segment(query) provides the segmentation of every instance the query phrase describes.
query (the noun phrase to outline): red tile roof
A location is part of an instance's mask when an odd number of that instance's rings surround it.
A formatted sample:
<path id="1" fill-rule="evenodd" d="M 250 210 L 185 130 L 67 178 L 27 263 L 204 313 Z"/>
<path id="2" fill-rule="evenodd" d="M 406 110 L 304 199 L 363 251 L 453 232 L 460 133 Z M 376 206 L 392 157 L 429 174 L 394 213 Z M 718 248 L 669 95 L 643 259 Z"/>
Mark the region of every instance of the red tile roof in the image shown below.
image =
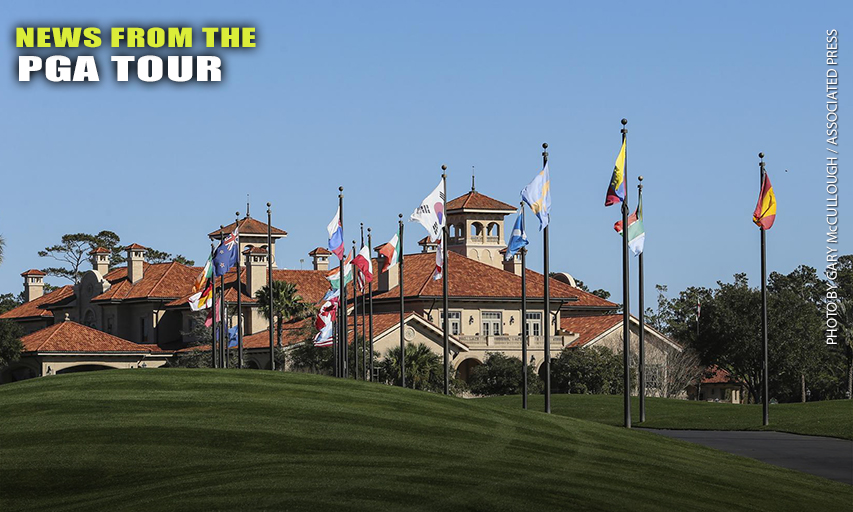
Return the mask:
<path id="1" fill-rule="evenodd" d="M 44 276 L 47 274 L 46 273 L 40 270 L 36 269 L 31 269 L 22 273 L 21 276 L 31 276 L 29 275 L 38 276 Z"/>
<path id="2" fill-rule="evenodd" d="M 245 247 L 247 248 L 242 251 L 243 254 L 267 254 L 267 250 L 265 248 L 253 246 Z"/>
<path id="3" fill-rule="evenodd" d="M 25 303 L 0 315 L 0 319 L 16 319 L 20 320 L 34 318 L 52 318 L 54 315 L 49 311 L 43 308 L 49 305 L 58 303 L 69 298 L 73 298 L 74 294 L 73 286 L 66 285 L 40 297 Z"/>
<path id="4" fill-rule="evenodd" d="M 145 247 L 135 243 L 132 244 L 125 247 L 124 246 L 124 250 L 142 250 L 146 251 L 149 249 Z"/>
<path id="5" fill-rule="evenodd" d="M 729 383 L 734 384 L 738 383 L 727 370 L 720 368 L 715 365 L 707 367 L 703 375 L 702 384 L 725 384 Z"/>
<path id="6" fill-rule="evenodd" d="M 152 351 L 151 347 L 134 343 L 100 331 L 69 321 L 65 321 L 50 326 L 25 336 L 21 339 L 24 347 L 24 352 L 90 352 L 94 353 L 111 352 L 124 352 L 147 353 Z"/>
<path id="7" fill-rule="evenodd" d="M 103 247 L 98 247 L 89 252 L 90 256 L 92 254 L 98 254 L 109 253 L 111 252 L 107 249 Z"/>
<path id="8" fill-rule="evenodd" d="M 560 327 L 565 331 L 579 335 L 580 336 L 569 345 L 571 347 L 580 347 L 585 345 L 605 332 L 618 325 L 622 322 L 623 318 L 622 314 L 607 314 L 607 315 L 561 316 L 560 321 Z"/>
<path id="9" fill-rule="evenodd" d="M 517 207 L 508 204 L 479 193 L 475 191 L 471 191 L 464 195 L 447 202 L 446 208 L 448 213 L 456 211 L 467 210 L 489 210 L 506 211 L 511 212 L 517 210 Z"/>
<path id="10" fill-rule="evenodd" d="M 134 299 L 172 299 L 189 295 L 195 279 L 200 271 L 200 267 L 191 267 L 173 261 L 168 263 L 149 264 L 143 263 L 143 278 L 132 284 L 127 278 L 127 267 L 116 268 L 106 274 L 105 279 L 111 283 L 111 288 L 104 293 L 92 298 L 92 302 L 101 301 L 116 301 Z"/>
<path id="11" fill-rule="evenodd" d="M 331 255 L 332 253 L 328 250 L 322 247 L 318 247 L 308 253 L 309 256 L 322 255 Z"/>
<path id="12" fill-rule="evenodd" d="M 474 260 L 451 251 L 448 255 L 449 294 L 454 297 L 512 298 L 521 298 L 521 277 L 513 273 Z M 433 297 L 442 295 L 442 280 L 435 281 L 431 278 L 435 265 L 435 253 L 418 253 L 404 256 L 404 278 L 406 297 L 424 296 Z M 571 302 L 572 306 L 616 308 L 615 304 L 551 278 L 549 282 L 552 300 L 558 302 L 562 299 Z M 542 274 L 527 269 L 527 293 L 529 299 L 541 299 L 544 294 L 544 280 Z M 399 296 L 399 287 L 395 287 L 388 291 L 376 294 L 373 299 L 385 299 Z M 378 264 L 373 260 L 375 270 Z"/>
<path id="13" fill-rule="evenodd" d="M 309 304 L 317 304 L 330 288 L 329 282 L 326 278 L 326 271 L 304 270 L 277 270 L 273 269 L 273 280 L 285 281 L 295 285 L 298 293 Z M 223 277 L 226 290 L 225 297 L 228 303 L 237 303 L 237 285 L 236 270 L 232 269 Z M 190 280 L 184 294 L 179 298 L 168 303 L 166 307 L 175 307 L 188 306 L 187 300 L 192 293 L 191 287 L 194 280 Z M 255 303 L 256 299 L 248 294 L 246 282 L 246 269 L 241 267 L 241 286 L 242 294 L 241 301 L 247 304 Z M 217 277 L 217 287 L 220 282 Z"/>
<path id="14" fill-rule="evenodd" d="M 239 231 L 241 234 L 262 235 L 267 235 L 267 224 L 250 217 L 244 217 L 239 223 Z M 221 233 L 224 233 L 226 236 L 234 230 L 237 223 L 233 222 L 220 230 L 215 230 L 209 233 L 208 237 L 217 239 L 221 238 Z M 277 237 L 286 236 L 286 232 L 273 226 L 270 231 L 273 236 Z"/>

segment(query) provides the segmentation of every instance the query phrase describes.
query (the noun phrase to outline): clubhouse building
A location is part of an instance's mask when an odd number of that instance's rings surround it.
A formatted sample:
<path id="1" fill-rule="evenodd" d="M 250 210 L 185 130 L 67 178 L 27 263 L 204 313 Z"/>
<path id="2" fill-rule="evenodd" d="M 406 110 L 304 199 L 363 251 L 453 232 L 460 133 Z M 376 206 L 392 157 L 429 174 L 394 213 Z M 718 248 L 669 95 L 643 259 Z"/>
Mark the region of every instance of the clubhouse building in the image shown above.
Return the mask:
<path id="1" fill-rule="evenodd" d="M 127 264 L 118 268 L 110 265 L 110 250 L 98 247 L 90 253 L 92 268 L 84 273 L 79 282 L 43 294 L 45 274 L 36 268 L 23 273 L 25 303 L 0 316 L 18 322 L 25 330 L 23 358 L 0 374 L 0 383 L 45 375 L 97 369 L 162 366 L 190 345 L 197 322 L 203 322 L 203 315 L 191 312 L 187 300 L 200 268 L 175 263 L 146 263 L 146 247 L 136 244 L 126 246 Z M 517 209 L 473 190 L 447 203 L 448 238 L 449 338 L 452 366 L 463 379 L 493 351 L 521 358 L 522 327 L 527 329 L 529 362 L 540 369 L 544 360 L 544 322 L 550 322 L 551 357 L 557 357 L 562 350 L 603 346 L 618 353 L 622 345 L 622 316 L 616 304 L 579 289 L 570 274 L 555 274 L 550 279 L 551 305 L 547 314 L 544 310 L 544 275 L 527 269 L 527 317 L 521 317 L 521 263 L 519 254 L 505 262 L 505 217 Z M 241 293 L 244 349 L 249 368 L 269 368 L 268 320 L 260 313 L 255 293 L 267 283 L 268 258 L 272 258 L 274 279 L 293 283 L 306 303 L 318 304 L 328 289 L 331 253 L 321 247 L 308 252 L 313 268 L 309 270 L 277 269 L 274 244 L 288 233 L 272 226 L 273 245 L 267 247 L 267 224 L 248 216 L 239 221 L 242 260 L 240 277 L 233 269 L 224 278 L 228 308 L 236 312 L 237 298 Z M 443 352 L 442 282 L 432 280 L 436 246 L 425 239 L 420 241 L 421 253 L 404 255 L 404 339 L 412 343 L 423 343 L 439 354 Z M 396 265 L 380 275 L 385 256 L 373 258 L 373 348 L 381 354 L 399 344 L 399 277 Z M 665 380 L 667 362 L 682 349 L 678 344 L 646 325 L 646 374 Z M 286 323 L 281 341 L 286 350 L 311 339 L 311 319 Z M 236 223 L 207 234 L 213 242 L 234 231 Z M 638 324 L 632 317 L 631 329 L 632 349 L 636 355 Z M 350 287 L 348 305 L 351 314 L 354 303 Z M 358 296 L 360 312 L 367 292 Z"/>

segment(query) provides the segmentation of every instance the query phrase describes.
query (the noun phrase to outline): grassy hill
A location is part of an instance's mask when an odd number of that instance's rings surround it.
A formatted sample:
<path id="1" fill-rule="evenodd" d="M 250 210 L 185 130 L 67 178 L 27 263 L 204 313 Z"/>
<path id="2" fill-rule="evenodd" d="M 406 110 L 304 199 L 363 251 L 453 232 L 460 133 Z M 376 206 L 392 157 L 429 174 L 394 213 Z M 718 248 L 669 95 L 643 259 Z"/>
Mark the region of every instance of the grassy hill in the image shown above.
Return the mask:
<path id="1" fill-rule="evenodd" d="M 366 510 L 726 510 L 844 510 L 853 499 L 853 487 L 658 436 L 555 415 L 497 407 L 486 401 L 457 399 L 385 386 L 306 375 L 255 371 L 159 370 L 120 370 L 41 378 L 0 387 L 0 510 L 209 510 L 213 509 Z"/>
<path id="2" fill-rule="evenodd" d="M 770 426 L 762 427 L 762 408 L 760 404 L 744 405 L 650 398 L 646 399 L 646 422 L 639 424 L 639 400 L 634 396 L 632 403 L 632 417 L 635 425 L 652 428 L 675 429 L 744 430 L 767 430 L 833 437 L 853 440 L 853 400 L 841 400 L 771 405 L 769 410 Z M 552 413 L 559 415 L 617 426 L 623 424 L 622 396 L 604 395 L 562 395 L 552 395 Z M 506 408 L 521 408 L 521 396 L 504 396 L 482 399 L 487 403 Z M 529 408 L 540 412 L 544 407 L 543 395 L 530 396 Z"/>

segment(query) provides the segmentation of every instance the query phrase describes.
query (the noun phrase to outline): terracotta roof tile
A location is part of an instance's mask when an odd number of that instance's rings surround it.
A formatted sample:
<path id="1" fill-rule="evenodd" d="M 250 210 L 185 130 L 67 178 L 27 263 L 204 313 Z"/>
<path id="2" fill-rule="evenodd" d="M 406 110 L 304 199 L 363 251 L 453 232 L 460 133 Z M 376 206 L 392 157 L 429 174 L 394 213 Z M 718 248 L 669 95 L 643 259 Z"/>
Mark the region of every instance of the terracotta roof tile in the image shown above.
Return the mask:
<path id="1" fill-rule="evenodd" d="M 331 255 L 332 253 L 328 250 L 322 247 L 318 247 L 308 253 L 309 256 L 322 255 Z"/>
<path id="2" fill-rule="evenodd" d="M 446 208 L 448 213 L 461 210 L 494 210 L 511 212 L 517 210 L 517 207 L 510 205 L 487 196 L 475 191 L 471 191 L 464 195 L 447 202 Z"/>
<path id="3" fill-rule="evenodd" d="M 38 317 L 52 318 L 54 315 L 49 311 L 43 308 L 49 305 L 55 304 L 67 299 L 74 297 L 74 290 L 72 285 L 66 285 L 40 297 L 25 303 L 0 315 L 0 319 L 17 319 L 21 320 L 29 318 L 40 318 Z"/>
<path id="4" fill-rule="evenodd" d="M 262 235 L 267 235 L 267 224 L 250 217 L 246 217 L 239 221 L 239 231 L 241 234 Z M 209 233 L 208 237 L 216 239 L 222 238 L 220 233 L 227 235 L 234 231 L 237 223 L 233 222 L 220 230 L 218 229 Z M 286 236 L 286 232 L 273 226 L 270 231 L 272 235 L 277 237 Z"/>
<path id="5" fill-rule="evenodd" d="M 710 384 L 729 383 L 736 384 L 738 383 L 727 370 L 720 368 L 715 365 L 707 367 L 703 374 L 702 383 L 705 384 Z"/>
<path id="6" fill-rule="evenodd" d="M 191 267 L 175 262 L 151 264 L 143 264 L 143 278 L 132 285 L 127 278 L 127 267 L 121 267 L 110 271 L 105 277 L 111 284 L 111 288 L 104 293 L 94 297 L 91 301 L 111 301 L 135 299 L 172 299 L 189 295 L 195 279 L 200 271 L 200 267 Z"/>
<path id="7" fill-rule="evenodd" d="M 298 293 L 308 304 L 317 304 L 330 288 L 329 282 L 325 277 L 327 271 L 303 270 L 279 270 L 273 269 L 273 280 L 285 281 L 295 285 Z M 223 280 L 226 288 L 225 298 L 228 303 L 237 303 L 237 285 L 236 270 L 232 269 L 225 275 Z M 191 288 L 195 275 L 188 281 L 188 285 L 184 294 L 179 298 L 168 303 L 166 307 L 176 307 L 187 306 L 187 300 L 192 293 Z M 241 278 L 242 302 L 248 304 L 255 303 L 256 299 L 248 294 L 246 283 L 246 269 L 241 267 Z M 217 277 L 217 287 L 220 281 Z"/>
<path id="8" fill-rule="evenodd" d="M 148 353 L 152 351 L 151 347 L 134 343 L 100 331 L 69 321 L 58 323 L 23 337 L 24 352 L 129 352 Z"/>
<path id="9" fill-rule="evenodd" d="M 98 247 L 89 252 L 90 256 L 92 254 L 105 254 L 103 253 L 109 254 L 110 252 L 111 251 L 103 247 Z"/>
<path id="10" fill-rule="evenodd" d="M 149 249 L 145 247 L 135 243 L 132 244 L 127 246 L 122 249 L 127 250 L 142 250 L 146 251 Z"/>
<path id="11" fill-rule="evenodd" d="M 622 314 L 609 314 L 605 315 L 561 316 L 560 327 L 564 330 L 580 336 L 570 344 L 570 347 L 580 347 L 585 345 L 603 333 L 616 326 L 622 322 L 623 318 Z"/>
<path id="12" fill-rule="evenodd" d="M 253 246 L 249 246 L 241 252 L 244 254 L 267 254 L 267 250 L 265 248 Z"/>
<path id="13" fill-rule="evenodd" d="M 36 269 L 30 269 L 19 275 L 24 276 L 46 276 L 46 273 L 40 270 Z"/>

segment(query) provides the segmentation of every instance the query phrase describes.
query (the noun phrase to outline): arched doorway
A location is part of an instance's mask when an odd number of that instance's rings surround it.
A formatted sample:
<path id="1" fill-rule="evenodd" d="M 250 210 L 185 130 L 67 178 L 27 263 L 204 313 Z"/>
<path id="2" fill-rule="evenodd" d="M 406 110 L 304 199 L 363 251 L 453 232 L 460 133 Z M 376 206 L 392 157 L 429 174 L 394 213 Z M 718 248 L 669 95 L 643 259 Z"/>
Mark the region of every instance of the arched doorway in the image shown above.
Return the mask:
<path id="1" fill-rule="evenodd" d="M 482 362 L 475 358 L 467 358 L 460 363 L 457 368 L 457 374 L 460 379 L 466 382 L 468 382 L 473 369 L 482 364 Z"/>

